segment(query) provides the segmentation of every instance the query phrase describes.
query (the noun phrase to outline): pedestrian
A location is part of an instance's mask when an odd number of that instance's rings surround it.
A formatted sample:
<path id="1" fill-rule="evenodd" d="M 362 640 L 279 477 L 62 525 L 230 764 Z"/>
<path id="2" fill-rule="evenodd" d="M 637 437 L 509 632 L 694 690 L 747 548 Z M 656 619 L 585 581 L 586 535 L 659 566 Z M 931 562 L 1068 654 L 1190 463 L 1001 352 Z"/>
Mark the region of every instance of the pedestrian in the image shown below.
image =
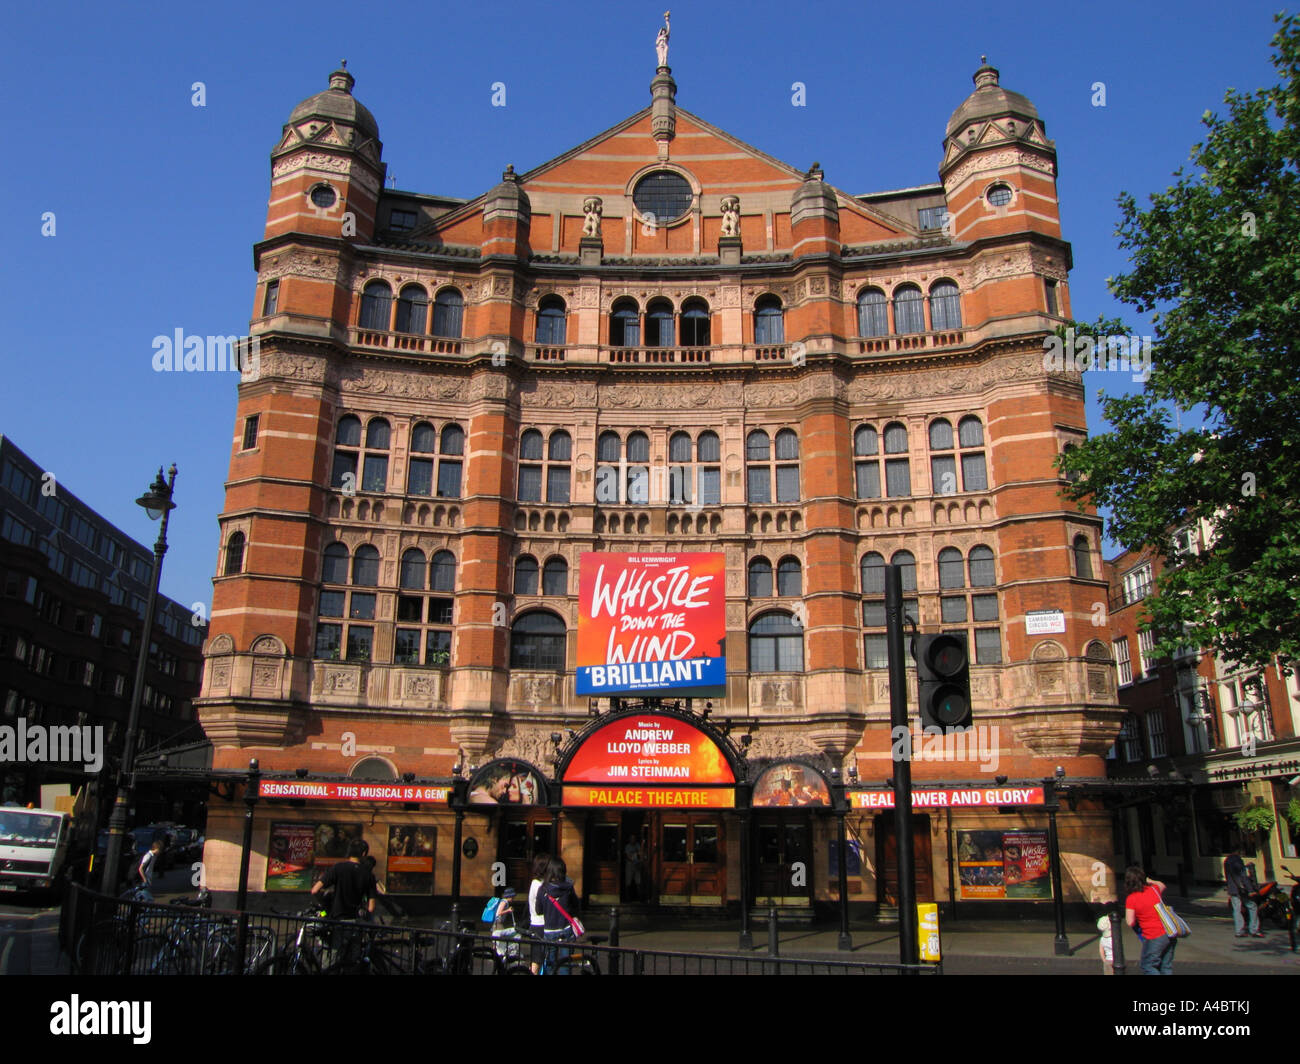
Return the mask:
<path id="1" fill-rule="evenodd" d="M 1104 914 L 1097 920 L 1097 926 L 1100 933 L 1099 949 L 1105 975 L 1113 975 L 1113 941 L 1111 920 L 1109 914 Z"/>
<path id="2" fill-rule="evenodd" d="M 374 875 L 362 861 L 368 848 L 361 838 L 353 838 L 347 844 L 347 859 L 329 867 L 322 878 L 312 885 L 311 894 L 315 895 L 327 889 L 333 889 L 330 913 L 331 919 L 353 921 L 363 917 L 368 919 L 375 911 L 377 884 Z M 358 935 L 343 926 L 334 928 L 331 944 L 336 954 L 342 953 L 342 961 L 347 964 L 354 951 L 351 947 L 357 943 Z"/>
<path id="3" fill-rule="evenodd" d="M 1257 903 L 1251 895 L 1252 891 L 1245 863 L 1238 852 L 1234 851 L 1224 859 L 1224 875 L 1233 917 L 1235 937 L 1240 938 L 1251 936 L 1259 938 L 1266 937 L 1260 928 Z M 1242 912 L 1244 904 L 1248 918 L 1248 923 Z"/>
<path id="4" fill-rule="evenodd" d="M 545 948 L 541 941 L 544 936 L 545 920 L 538 907 L 539 902 L 538 895 L 545 881 L 547 868 L 550 861 L 550 854 L 540 853 L 534 857 L 532 865 L 532 878 L 529 889 L 528 906 L 530 933 L 534 939 L 530 956 L 532 974 L 538 974 L 544 957 Z"/>
<path id="5" fill-rule="evenodd" d="M 155 876 L 158 870 L 160 855 L 163 849 L 163 841 L 156 837 L 149 850 L 144 854 L 139 863 L 136 871 L 139 889 L 143 890 L 149 901 L 153 901 L 152 890 Z"/>
<path id="6" fill-rule="evenodd" d="M 514 901 L 517 893 L 514 888 L 505 888 L 495 910 L 491 933 L 494 949 L 503 960 L 514 960 L 518 958 L 519 952 L 518 940 L 520 936 L 517 928 L 514 909 Z"/>
<path id="7" fill-rule="evenodd" d="M 567 958 L 568 951 L 559 948 L 558 944 L 578 937 L 572 921 L 578 911 L 578 901 L 573 881 L 568 878 L 565 862 L 557 857 L 552 857 L 547 865 L 545 882 L 539 890 L 537 909 L 544 918 L 544 936 L 548 944 L 546 959 L 543 966 L 552 973 L 557 963 Z"/>
<path id="8" fill-rule="evenodd" d="M 624 894 L 626 899 L 639 902 L 643 899 L 643 860 L 639 841 L 634 835 L 629 837 L 624 849 L 625 862 L 624 871 Z"/>
<path id="9" fill-rule="evenodd" d="M 1144 975 L 1171 975 L 1173 960 L 1177 939 L 1167 934 L 1155 907 L 1162 899 L 1166 887 L 1163 883 L 1147 877 L 1141 866 L 1131 864 L 1125 872 L 1126 910 L 1126 923 L 1137 930 L 1142 941 L 1141 966 Z"/>

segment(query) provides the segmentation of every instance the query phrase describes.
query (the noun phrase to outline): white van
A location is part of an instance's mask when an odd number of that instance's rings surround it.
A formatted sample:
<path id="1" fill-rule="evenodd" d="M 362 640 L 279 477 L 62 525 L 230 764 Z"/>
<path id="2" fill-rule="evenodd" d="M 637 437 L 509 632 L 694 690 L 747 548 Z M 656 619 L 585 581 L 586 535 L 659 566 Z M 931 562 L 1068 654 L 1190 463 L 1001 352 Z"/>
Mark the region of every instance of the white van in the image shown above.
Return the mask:
<path id="1" fill-rule="evenodd" d="M 0 806 L 0 892 L 36 891 L 57 888 L 69 848 L 72 819 L 69 813 L 43 809 L 30 809 L 13 806 Z"/>

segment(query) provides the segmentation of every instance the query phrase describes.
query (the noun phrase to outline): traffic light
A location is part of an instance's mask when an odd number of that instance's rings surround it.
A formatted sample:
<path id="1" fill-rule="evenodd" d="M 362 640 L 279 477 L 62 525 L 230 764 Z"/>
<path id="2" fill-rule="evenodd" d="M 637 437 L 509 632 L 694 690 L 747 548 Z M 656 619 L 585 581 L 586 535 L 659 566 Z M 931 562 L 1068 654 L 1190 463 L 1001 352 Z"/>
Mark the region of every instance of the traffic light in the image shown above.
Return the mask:
<path id="1" fill-rule="evenodd" d="M 964 634 L 944 633 L 915 636 L 913 648 L 918 670 L 920 715 L 923 728 L 941 728 L 945 730 L 969 726 L 971 721 L 969 666 L 966 638 Z"/>

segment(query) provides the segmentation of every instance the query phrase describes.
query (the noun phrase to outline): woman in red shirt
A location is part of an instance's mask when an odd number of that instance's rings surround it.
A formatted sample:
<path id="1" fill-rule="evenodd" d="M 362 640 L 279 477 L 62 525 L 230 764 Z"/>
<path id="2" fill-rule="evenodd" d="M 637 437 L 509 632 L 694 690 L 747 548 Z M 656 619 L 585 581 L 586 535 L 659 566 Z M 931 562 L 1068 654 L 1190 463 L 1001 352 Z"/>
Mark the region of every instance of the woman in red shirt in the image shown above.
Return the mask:
<path id="1" fill-rule="evenodd" d="M 1148 878 L 1140 866 L 1132 865 L 1127 868 L 1125 876 L 1126 904 L 1126 923 L 1135 928 L 1142 940 L 1141 967 L 1145 975 L 1171 975 L 1173 958 L 1177 939 L 1167 935 L 1155 908 L 1165 889 L 1165 884 Z"/>

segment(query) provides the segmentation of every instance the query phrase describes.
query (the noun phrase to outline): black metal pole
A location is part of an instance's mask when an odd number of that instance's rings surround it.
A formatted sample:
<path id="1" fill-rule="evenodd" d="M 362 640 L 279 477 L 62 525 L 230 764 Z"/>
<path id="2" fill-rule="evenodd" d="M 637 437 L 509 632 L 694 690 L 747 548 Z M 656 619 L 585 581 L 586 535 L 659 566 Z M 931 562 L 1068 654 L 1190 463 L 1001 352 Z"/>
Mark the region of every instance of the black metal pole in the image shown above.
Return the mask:
<path id="1" fill-rule="evenodd" d="M 254 815 L 260 783 L 259 762 L 251 758 L 244 797 L 245 809 L 236 908 L 239 913 L 236 942 L 235 961 L 235 974 L 244 975 L 248 927 L 248 915 L 246 911 L 248 880 L 253 835 Z"/>
<path id="2" fill-rule="evenodd" d="M 1059 808 L 1054 779 L 1045 779 L 1044 788 L 1049 825 L 1049 857 L 1053 896 L 1053 905 L 1055 922 L 1054 955 L 1069 955 L 1070 949 L 1065 930 L 1064 903 L 1062 892 L 1056 814 Z"/>
<path id="3" fill-rule="evenodd" d="M 170 467 L 168 481 L 163 485 L 161 468 L 152 488 L 163 503 L 159 536 L 154 546 L 154 558 L 151 583 L 140 640 L 121 765 L 117 781 L 117 790 L 109 821 L 106 853 L 100 884 L 102 893 L 115 894 L 120 876 L 121 861 L 128 809 L 134 796 L 134 764 L 139 718 L 160 581 L 163 558 L 167 550 L 166 536 L 177 469 L 174 464 Z"/>
<path id="4" fill-rule="evenodd" d="M 769 956 L 779 956 L 779 937 L 778 916 L 776 908 L 774 904 L 769 910 L 768 917 L 768 952 Z"/>
<path id="5" fill-rule="evenodd" d="M 1123 934 L 1124 922 L 1121 903 L 1117 900 L 1114 906 L 1109 913 L 1112 944 L 1112 970 L 1114 975 L 1126 975 L 1126 966 L 1124 953 Z"/>
<path id="6" fill-rule="evenodd" d="M 947 853 L 947 871 L 949 898 L 949 914 L 951 919 L 957 919 L 957 899 L 955 879 L 955 864 L 953 846 L 952 809 L 945 809 L 946 819 Z"/>
<path id="7" fill-rule="evenodd" d="M 454 931 L 460 928 L 457 926 L 461 885 L 461 855 L 464 817 L 464 810 L 459 808 L 455 812 L 454 839 L 454 846 L 452 858 L 451 915 Z"/>
<path id="8" fill-rule="evenodd" d="M 753 936 L 750 926 L 750 898 L 752 883 L 750 863 L 752 851 L 751 837 L 752 825 L 752 814 L 747 808 L 740 811 L 741 841 L 741 877 L 740 926 L 738 942 L 738 948 L 744 950 L 753 950 Z"/>
<path id="9" fill-rule="evenodd" d="M 891 712 L 891 748 L 899 752 L 893 771 L 899 915 L 899 956 L 902 964 L 919 964 L 912 824 L 910 762 L 910 730 L 908 718 L 901 579 L 901 567 L 889 564 L 885 569 L 888 668 Z"/>
<path id="10" fill-rule="evenodd" d="M 835 811 L 837 830 L 839 908 L 840 926 L 837 944 L 837 949 L 846 951 L 852 949 L 852 940 L 849 928 L 847 859 L 848 850 L 846 835 L 844 799 L 843 787 L 839 786 L 837 800 L 840 807 Z"/>

